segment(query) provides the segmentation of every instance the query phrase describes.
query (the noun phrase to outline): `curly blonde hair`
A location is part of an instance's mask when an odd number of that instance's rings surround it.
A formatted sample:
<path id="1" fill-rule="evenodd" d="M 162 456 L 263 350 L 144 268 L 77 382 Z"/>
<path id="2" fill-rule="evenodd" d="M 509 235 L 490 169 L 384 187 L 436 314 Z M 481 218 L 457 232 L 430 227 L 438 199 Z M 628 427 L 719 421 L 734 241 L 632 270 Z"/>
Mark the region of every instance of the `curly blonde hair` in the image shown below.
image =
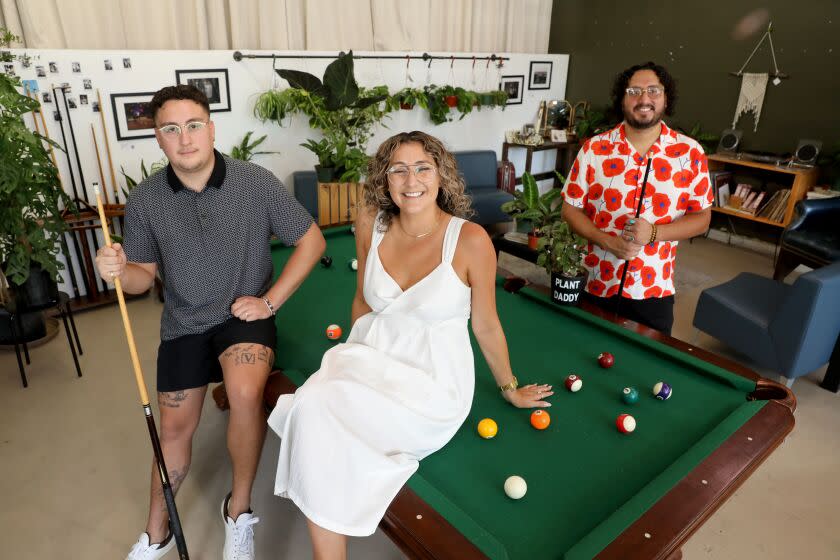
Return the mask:
<path id="1" fill-rule="evenodd" d="M 376 153 L 368 162 L 367 179 L 364 188 L 364 202 L 367 207 L 382 211 L 381 224 L 386 230 L 395 216 L 401 211 L 391 198 L 389 192 L 387 171 L 391 165 L 393 154 L 403 144 L 415 142 L 421 145 L 424 151 L 432 157 L 436 166 L 440 184 L 437 200 L 438 206 L 444 211 L 456 217 L 467 218 L 474 214 L 470 198 L 465 192 L 465 184 L 458 170 L 456 160 L 439 139 L 420 131 L 398 133 L 382 143 Z"/>

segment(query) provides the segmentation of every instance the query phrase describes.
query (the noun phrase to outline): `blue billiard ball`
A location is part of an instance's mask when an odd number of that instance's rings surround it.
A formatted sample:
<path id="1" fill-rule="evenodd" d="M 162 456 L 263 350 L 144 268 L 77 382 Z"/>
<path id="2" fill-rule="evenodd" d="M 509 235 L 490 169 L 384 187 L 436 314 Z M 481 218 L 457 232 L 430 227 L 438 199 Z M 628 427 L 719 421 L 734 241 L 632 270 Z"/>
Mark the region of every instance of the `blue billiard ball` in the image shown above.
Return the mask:
<path id="1" fill-rule="evenodd" d="M 671 386 L 664 382 L 658 382 L 653 386 L 652 392 L 655 397 L 660 400 L 666 400 L 670 398 L 672 394 L 672 390 Z"/>
<path id="2" fill-rule="evenodd" d="M 622 400 L 627 404 L 633 404 L 639 401 L 639 394 L 637 390 L 633 387 L 625 387 L 622 392 Z"/>

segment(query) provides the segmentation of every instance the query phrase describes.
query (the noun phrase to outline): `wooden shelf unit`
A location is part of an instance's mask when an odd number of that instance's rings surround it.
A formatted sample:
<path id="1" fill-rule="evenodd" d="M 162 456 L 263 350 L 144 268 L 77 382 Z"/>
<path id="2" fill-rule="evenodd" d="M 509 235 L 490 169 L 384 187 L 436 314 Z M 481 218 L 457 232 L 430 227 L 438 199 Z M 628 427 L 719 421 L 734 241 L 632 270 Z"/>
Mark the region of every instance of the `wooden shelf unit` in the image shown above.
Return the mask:
<path id="1" fill-rule="evenodd" d="M 531 172 L 533 153 L 549 150 L 556 151 L 555 165 L 554 170 L 533 174 L 534 179 L 538 181 L 548 179 L 554 179 L 553 188 L 562 188 L 562 185 L 555 175 L 555 171 L 560 173 L 566 177 L 574 161 L 579 146 L 577 142 L 545 142 L 538 146 L 526 145 L 503 142 L 501 161 L 509 161 L 509 149 L 526 149 L 526 159 L 524 172 Z M 515 184 L 522 184 L 522 174 L 518 174 Z"/>
<path id="2" fill-rule="evenodd" d="M 818 177 L 818 171 L 817 167 L 809 168 L 794 168 L 747 160 L 739 159 L 720 154 L 713 154 L 708 156 L 709 170 L 714 171 L 728 170 L 734 173 L 749 174 L 750 170 L 759 170 L 780 175 L 786 180 L 791 180 L 790 189 L 791 193 L 788 199 L 786 208 L 782 222 L 778 222 L 726 207 L 713 206 L 712 211 L 782 228 L 786 227 L 792 218 L 795 204 L 800 200 L 804 199 L 808 190 L 815 185 Z"/>

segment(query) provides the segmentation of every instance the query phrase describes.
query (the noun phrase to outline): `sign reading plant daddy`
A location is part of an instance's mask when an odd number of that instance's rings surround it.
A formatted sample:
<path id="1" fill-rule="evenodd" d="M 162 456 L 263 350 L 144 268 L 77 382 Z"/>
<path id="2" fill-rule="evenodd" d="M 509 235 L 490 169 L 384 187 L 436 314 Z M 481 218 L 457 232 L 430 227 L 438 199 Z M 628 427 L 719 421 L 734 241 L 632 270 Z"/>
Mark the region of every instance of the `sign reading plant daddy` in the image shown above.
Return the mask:
<path id="1" fill-rule="evenodd" d="M 585 275 L 581 275 L 576 277 L 571 277 L 554 273 L 551 275 L 552 285 L 552 298 L 554 302 L 563 305 L 578 305 L 580 294 L 584 286 Z"/>

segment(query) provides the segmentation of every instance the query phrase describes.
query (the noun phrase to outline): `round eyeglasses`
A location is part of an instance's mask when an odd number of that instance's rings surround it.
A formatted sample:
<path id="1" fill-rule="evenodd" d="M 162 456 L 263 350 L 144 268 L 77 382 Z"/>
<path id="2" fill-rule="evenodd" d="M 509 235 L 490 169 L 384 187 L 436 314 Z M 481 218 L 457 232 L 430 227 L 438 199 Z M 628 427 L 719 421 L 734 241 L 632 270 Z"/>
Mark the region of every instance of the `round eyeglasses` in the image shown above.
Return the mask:
<path id="1" fill-rule="evenodd" d="M 411 166 L 401 165 L 391 166 L 386 172 L 391 182 L 396 185 L 403 185 L 408 179 L 409 175 L 413 172 L 416 179 L 421 183 L 425 183 L 433 179 L 436 173 L 436 168 L 427 164 L 419 164 Z"/>

